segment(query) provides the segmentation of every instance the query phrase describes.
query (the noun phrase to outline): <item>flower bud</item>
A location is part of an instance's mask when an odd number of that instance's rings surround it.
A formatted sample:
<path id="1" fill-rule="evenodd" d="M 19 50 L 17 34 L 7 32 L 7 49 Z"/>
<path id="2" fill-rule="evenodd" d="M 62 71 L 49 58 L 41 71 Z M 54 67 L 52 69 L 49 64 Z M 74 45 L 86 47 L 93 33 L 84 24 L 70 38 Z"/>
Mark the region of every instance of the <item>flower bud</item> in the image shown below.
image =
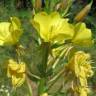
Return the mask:
<path id="1" fill-rule="evenodd" d="M 87 17 L 86 16 L 89 12 L 91 8 L 92 4 L 92 1 L 91 3 L 87 5 L 76 15 L 74 20 L 77 21 L 81 21 L 85 18 L 83 17 Z"/>

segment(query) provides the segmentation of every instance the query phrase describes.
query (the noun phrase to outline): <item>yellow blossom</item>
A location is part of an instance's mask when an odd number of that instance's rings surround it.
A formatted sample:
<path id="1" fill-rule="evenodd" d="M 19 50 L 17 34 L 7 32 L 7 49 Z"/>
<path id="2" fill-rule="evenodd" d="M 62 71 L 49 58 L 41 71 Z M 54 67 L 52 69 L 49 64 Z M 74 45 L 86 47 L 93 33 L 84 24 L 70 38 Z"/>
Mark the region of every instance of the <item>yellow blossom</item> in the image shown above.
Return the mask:
<path id="1" fill-rule="evenodd" d="M 10 59 L 8 63 L 7 74 L 8 77 L 12 79 L 12 84 L 14 87 L 18 87 L 22 85 L 24 83 L 25 79 L 25 64 L 22 62 L 19 64 L 15 61 L 11 59 Z"/>
<path id="2" fill-rule="evenodd" d="M 88 77 L 90 77 L 94 74 L 93 73 L 91 65 L 90 55 L 89 54 L 82 51 L 77 51 L 79 52 L 76 52 L 72 58 L 71 58 L 69 62 L 65 67 L 65 72 L 67 75 L 66 77 L 66 74 L 64 78 L 66 78 L 67 82 L 64 84 L 67 85 L 68 83 L 72 83 L 69 85 L 72 85 L 71 88 L 74 93 L 75 94 L 79 94 L 75 96 L 87 96 L 89 91 L 88 85 L 87 82 Z M 70 88 L 69 89 L 70 91 Z"/>
<path id="3" fill-rule="evenodd" d="M 54 12 L 48 15 L 48 14 L 44 12 L 41 12 L 35 15 L 33 21 L 32 19 L 32 23 L 34 27 L 38 32 L 40 36 L 44 41 L 45 42 L 57 43 L 61 43 L 65 41 L 65 40 L 72 39 L 72 38 L 74 34 L 74 30 L 72 29 L 74 29 L 72 25 L 68 23 L 68 19 L 61 18 L 58 12 Z"/>
<path id="4" fill-rule="evenodd" d="M 78 94 L 79 92 L 80 96 L 88 96 L 89 90 L 88 88 L 79 87 Z"/>
<path id="5" fill-rule="evenodd" d="M 6 45 L 11 45 L 16 44 L 19 40 L 20 37 L 22 33 L 21 26 L 21 24 L 18 18 L 16 17 L 11 17 L 10 20 L 10 22 L 0 22 L 0 44 L 1 46 Z"/>
<path id="6" fill-rule="evenodd" d="M 92 40 L 92 34 L 91 29 L 89 29 L 87 28 L 85 23 L 76 23 L 78 24 L 74 25 L 74 29 L 75 33 L 73 38 L 72 41 L 74 44 L 81 45 L 86 45 L 84 46 L 88 45 L 87 46 L 92 44 L 93 43 Z"/>
<path id="7" fill-rule="evenodd" d="M 90 56 L 90 55 L 81 51 L 80 51 L 76 53 L 70 61 L 69 64 L 70 69 L 73 71 L 75 72 L 73 73 L 75 73 L 77 77 L 85 78 L 89 77 L 93 75 L 93 73 L 90 63 L 91 65 Z"/>
<path id="8" fill-rule="evenodd" d="M 54 12 L 48 15 L 48 14 L 44 12 L 41 12 L 35 15 L 33 20 L 32 21 L 33 26 L 37 31 L 40 36 L 44 41 L 45 42 L 57 43 L 61 43 L 67 40 L 72 40 L 70 41 L 74 44 L 81 45 L 91 45 L 93 43 L 92 38 L 92 34 L 91 30 L 87 28 L 85 23 L 78 23 L 74 25 L 73 25 L 69 23 L 68 24 L 68 19 L 62 18 L 60 16 L 58 12 Z"/>

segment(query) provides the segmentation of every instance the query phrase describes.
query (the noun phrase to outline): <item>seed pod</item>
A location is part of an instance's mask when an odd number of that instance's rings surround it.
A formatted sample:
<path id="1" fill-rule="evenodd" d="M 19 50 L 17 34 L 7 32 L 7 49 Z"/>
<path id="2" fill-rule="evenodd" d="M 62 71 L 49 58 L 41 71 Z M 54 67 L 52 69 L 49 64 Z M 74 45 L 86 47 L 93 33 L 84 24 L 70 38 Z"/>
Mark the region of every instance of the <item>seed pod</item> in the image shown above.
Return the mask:
<path id="1" fill-rule="evenodd" d="M 86 16 L 89 12 L 91 8 L 92 4 L 92 1 L 91 3 L 87 5 L 76 15 L 74 20 L 76 21 L 80 21 L 84 20 L 84 16 L 85 18 Z"/>
<path id="2" fill-rule="evenodd" d="M 35 0 L 35 9 L 41 9 L 42 5 L 42 0 Z"/>

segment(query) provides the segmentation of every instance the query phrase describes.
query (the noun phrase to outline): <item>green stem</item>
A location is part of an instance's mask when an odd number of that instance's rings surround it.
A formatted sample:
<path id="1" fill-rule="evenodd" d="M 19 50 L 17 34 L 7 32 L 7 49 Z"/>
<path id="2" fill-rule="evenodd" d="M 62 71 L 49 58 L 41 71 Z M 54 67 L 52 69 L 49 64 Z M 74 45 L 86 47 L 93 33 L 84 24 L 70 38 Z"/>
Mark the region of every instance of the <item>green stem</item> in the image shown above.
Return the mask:
<path id="1" fill-rule="evenodd" d="M 41 67 L 42 71 L 41 69 L 42 73 L 42 77 L 45 78 L 46 78 L 47 65 L 48 58 L 50 49 L 50 44 L 46 42 L 45 41 L 42 45 L 42 55 L 43 53 L 42 58 L 42 62 Z"/>
<path id="2" fill-rule="evenodd" d="M 38 93 L 39 95 L 45 92 L 46 85 L 46 81 L 47 67 L 47 63 L 50 50 L 50 43 L 46 42 L 43 42 L 42 47 L 41 45 L 42 49 L 42 64 L 40 65 L 41 67 L 40 68 L 41 74 L 41 78 L 39 82 L 38 91 Z"/>
<path id="3" fill-rule="evenodd" d="M 32 72 L 28 73 L 27 71 L 27 74 L 30 78 L 34 78 L 38 80 L 40 80 L 40 77 L 36 75 L 31 73 Z"/>
<path id="4" fill-rule="evenodd" d="M 52 1 L 48 0 L 45 0 L 45 10 L 48 14 L 50 11 L 50 2 Z"/>
<path id="5" fill-rule="evenodd" d="M 33 96 L 32 88 L 30 83 L 27 77 L 27 80 L 26 80 L 29 91 L 29 96 Z"/>
<path id="6" fill-rule="evenodd" d="M 39 83 L 38 90 L 38 94 L 39 96 L 45 92 L 46 79 L 47 78 L 42 78 Z"/>

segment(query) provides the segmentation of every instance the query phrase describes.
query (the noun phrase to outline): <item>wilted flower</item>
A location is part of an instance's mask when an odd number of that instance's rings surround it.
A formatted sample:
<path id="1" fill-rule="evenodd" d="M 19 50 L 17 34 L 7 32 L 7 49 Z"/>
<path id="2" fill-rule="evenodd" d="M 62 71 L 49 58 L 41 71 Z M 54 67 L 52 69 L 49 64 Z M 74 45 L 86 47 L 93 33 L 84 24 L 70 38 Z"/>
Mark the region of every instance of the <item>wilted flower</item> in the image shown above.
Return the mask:
<path id="1" fill-rule="evenodd" d="M 10 58 L 8 65 L 7 72 L 7 76 L 12 79 L 12 84 L 14 87 L 18 87 L 22 85 L 24 83 L 25 79 L 25 63 L 22 62 L 19 64 L 15 61 L 11 59 Z"/>
<path id="2" fill-rule="evenodd" d="M 72 86 L 69 88 L 68 86 L 67 90 L 70 90 L 70 88 L 72 89 L 73 93 L 76 94 L 76 95 L 77 96 L 83 96 L 87 96 L 87 95 L 89 91 L 88 85 L 87 82 L 88 77 L 91 77 L 93 74 L 92 68 L 90 64 L 91 64 L 90 55 L 81 51 L 77 52 L 76 52 L 74 56 L 70 59 L 69 63 L 65 66 L 66 68 L 65 67 L 65 72 L 67 75 L 68 76 L 65 75 L 65 79 L 67 80 L 65 84 L 65 85 L 71 83 L 70 85 Z M 74 96 L 75 96 L 75 95 L 72 95 Z M 77 94 L 80 94 L 78 95 Z"/>
<path id="3" fill-rule="evenodd" d="M 90 64 L 91 64 L 90 57 L 90 55 L 81 51 L 80 51 L 76 53 L 70 61 L 69 64 L 70 69 L 74 72 L 77 77 L 86 78 L 92 76 L 93 72 Z"/>
<path id="4" fill-rule="evenodd" d="M 67 66 L 70 71 L 75 75 L 72 75 L 76 77 L 75 78 L 73 81 L 73 86 L 72 84 L 73 87 L 73 89 L 72 87 L 73 91 L 79 93 L 80 96 L 87 96 L 88 92 L 87 78 L 92 76 L 93 74 L 92 68 L 90 64 L 91 64 L 90 55 L 81 51 L 77 52 L 76 52 L 74 56 L 73 56 L 69 62 L 68 66 Z"/>
<path id="5" fill-rule="evenodd" d="M 32 19 L 32 23 L 35 28 L 38 32 L 40 36 L 44 41 L 45 42 L 57 43 L 61 43 L 65 41 L 65 40 L 72 39 L 72 38 L 74 34 L 73 26 L 72 25 L 68 23 L 68 19 L 61 18 L 59 14 L 60 13 L 54 12 L 49 15 L 47 13 L 43 12 L 42 12 L 40 13 L 39 13 L 35 15 L 33 21 Z"/>
<path id="6" fill-rule="evenodd" d="M 12 21 L 8 22 L 0 22 L 0 44 L 1 46 L 6 45 L 11 45 L 16 44 L 19 40 L 20 37 L 22 33 L 21 26 L 21 24 L 18 18 L 16 17 L 11 17 L 10 20 Z"/>

